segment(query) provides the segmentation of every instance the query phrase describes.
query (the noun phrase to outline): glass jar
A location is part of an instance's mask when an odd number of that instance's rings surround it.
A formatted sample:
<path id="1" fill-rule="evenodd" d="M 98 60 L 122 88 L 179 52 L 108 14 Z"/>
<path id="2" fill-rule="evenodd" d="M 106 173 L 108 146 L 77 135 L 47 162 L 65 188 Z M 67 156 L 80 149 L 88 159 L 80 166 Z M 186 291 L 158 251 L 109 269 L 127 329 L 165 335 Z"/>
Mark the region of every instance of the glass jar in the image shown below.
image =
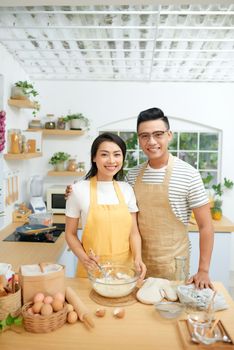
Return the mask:
<path id="1" fill-rule="evenodd" d="M 67 170 L 70 171 L 76 171 L 76 170 L 78 166 L 77 162 L 76 164 L 76 159 L 71 159 L 68 161 L 68 165 Z"/>
<path id="2" fill-rule="evenodd" d="M 21 131 L 18 129 L 12 129 L 8 131 L 9 151 L 10 149 L 9 153 L 17 154 L 21 153 Z"/>
<path id="3" fill-rule="evenodd" d="M 86 171 L 85 170 L 85 162 L 78 162 L 77 171 L 82 172 Z"/>
<path id="4" fill-rule="evenodd" d="M 63 117 L 59 117 L 61 118 L 58 118 L 57 123 L 57 129 L 64 130 L 66 126 L 66 124 Z"/>
<path id="5" fill-rule="evenodd" d="M 182 284 L 187 280 L 186 266 L 187 258 L 184 256 L 179 256 L 175 257 L 175 280 Z"/>
<path id="6" fill-rule="evenodd" d="M 44 128 L 47 129 L 54 129 L 56 128 L 56 124 L 54 114 L 47 114 L 45 119 Z"/>

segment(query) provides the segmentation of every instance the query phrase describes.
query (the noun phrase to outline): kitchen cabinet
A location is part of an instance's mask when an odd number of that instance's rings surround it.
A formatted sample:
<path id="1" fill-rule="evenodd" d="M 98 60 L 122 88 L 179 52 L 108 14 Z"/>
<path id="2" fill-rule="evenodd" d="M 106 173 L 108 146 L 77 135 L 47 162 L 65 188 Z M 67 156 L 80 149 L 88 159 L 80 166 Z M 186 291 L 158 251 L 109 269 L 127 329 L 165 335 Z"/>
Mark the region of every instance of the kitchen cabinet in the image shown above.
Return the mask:
<path id="1" fill-rule="evenodd" d="M 65 266 L 65 273 L 66 277 L 75 277 L 77 264 L 78 259 L 77 258 L 73 253 L 67 245 L 61 255 L 57 261 L 57 263 Z"/>
<path id="2" fill-rule="evenodd" d="M 8 100 L 8 105 L 18 108 L 33 109 L 35 109 L 37 107 L 36 103 L 27 99 L 23 100 L 11 99 Z"/>
<path id="3" fill-rule="evenodd" d="M 227 289 L 229 285 L 229 278 L 231 258 L 231 243 L 232 237 L 234 230 L 234 224 L 227 217 L 223 217 L 220 221 L 213 220 L 214 232 L 215 230 L 214 239 L 214 246 L 213 250 L 211 263 L 210 268 L 210 276 L 212 280 L 221 281 Z M 191 243 L 190 270 L 190 276 L 197 272 L 199 260 L 199 235 L 198 228 L 196 224 L 195 220 L 192 220 L 188 227 L 190 243 Z"/>
<path id="4" fill-rule="evenodd" d="M 232 232 L 216 232 L 215 235 L 212 257 L 209 274 L 212 281 L 221 281 L 227 289 L 229 286 L 231 255 L 231 246 Z M 199 262 L 199 232 L 189 232 L 189 237 L 191 245 L 190 260 L 190 276 L 194 275 L 197 271 Z"/>
<path id="5" fill-rule="evenodd" d="M 73 253 L 68 246 L 66 246 L 62 253 L 57 262 L 65 266 L 65 273 L 66 277 L 75 277 L 77 267 L 78 259 Z M 78 237 L 81 241 L 82 232 L 83 231 L 79 229 L 77 232 Z"/>

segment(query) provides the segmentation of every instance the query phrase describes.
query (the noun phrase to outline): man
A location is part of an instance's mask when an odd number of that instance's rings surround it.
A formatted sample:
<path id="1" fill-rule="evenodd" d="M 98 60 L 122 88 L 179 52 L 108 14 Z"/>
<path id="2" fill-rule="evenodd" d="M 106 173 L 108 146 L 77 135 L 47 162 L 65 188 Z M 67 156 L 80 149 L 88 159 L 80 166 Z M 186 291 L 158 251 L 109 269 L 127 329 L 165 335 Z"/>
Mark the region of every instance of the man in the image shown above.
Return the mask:
<path id="1" fill-rule="evenodd" d="M 186 273 L 189 271 L 189 242 L 187 230 L 187 226 L 192 210 L 198 225 L 200 236 L 200 259 L 197 273 L 189 279 L 187 283 L 195 283 L 196 288 L 213 287 L 209 277 L 209 270 L 214 238 L 209 202 L 199 172 L 190 165 L 169 153 L 168 146 L 173 137 L 168 120 L 159 108 L 151 108 L 140 113 L 137 120 L 137 131 L 140 145 L 149 161 L 130 170 L 126 180 L 133 186 L 139 208 L 138 219 L 139 228 L 142 238 L 142 258 L 147 267 L 147 276 L 155 276 L 164 278 L 173 279 L 175 271 L 175 258 L 184 255 L 187 259 Z"/>
<path id="2" fill-rule="evenodd" d="M 188 280 L 187 284 L 194 283 L 197 288 L 213 287 L 209 277 L 209 269 L 213 245 L 214 236 L 209 201 L 207 197 L 201 177 L 198 171 L 185 162 L 171 155 L 168 150 L 168 146 L 173 137 L 169 124 L 168 118 L 164 116 L 163 111 L 158 108 L 151 108 L 140 113 L 137 120 L 137 131 L 140 145 L 149 161 L 130 170 L 127 176 L 127 181 L 133 186 L 139 210 L 138 217 L 139 230 L 142 238 L 142 258 L 147 268 L 147 276 L 151 276 L 174 279 L 175 273 L 175 258 L 181 256 L 186 257 L 186 270 L 187 276 L 189 271 L 189 241 L 187 229 L 192 210 L 199 228 L 200 240 L 200 259 L 197 273 Z M 71 191 L 67 187 L 66 194 Z"/>

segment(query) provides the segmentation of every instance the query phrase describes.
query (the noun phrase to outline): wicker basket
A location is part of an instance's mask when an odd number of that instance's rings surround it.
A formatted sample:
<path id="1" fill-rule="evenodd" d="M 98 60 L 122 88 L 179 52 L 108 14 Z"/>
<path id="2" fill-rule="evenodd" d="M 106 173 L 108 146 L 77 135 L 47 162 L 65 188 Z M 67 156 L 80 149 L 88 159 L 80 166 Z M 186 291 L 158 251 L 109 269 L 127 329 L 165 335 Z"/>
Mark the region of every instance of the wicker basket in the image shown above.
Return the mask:
<path id="1" fill-rule="evenodd" d="M 0 300 L 0 320 L 2 320 L 4 319 L 10 314 L 14 317 L 18 316 L 20 314 L 21 308 L 21 288 L 19 288 L 19 290 L 14 293 L 15 294 L 10 293 L 6 296 L 1 297 Z"/>
<path id="2" fill-rule="evenodd" d="M 65 305 L 63 309 L 57 312 L 53 312 L 51 315 L 47 316 L 43 316 L 39 314 L 37 315 L 38 316 L 29 314 L 27 311 L 33 304 L 34 303 L 31 302 L 24 304 L 22 308 L 22 313 L 24 321 L 24 327 L 28 332 L 39 333 L 47 333 L 55 330 L 59 328 L 65 324 L 67 317 L 67 305 Z"/>

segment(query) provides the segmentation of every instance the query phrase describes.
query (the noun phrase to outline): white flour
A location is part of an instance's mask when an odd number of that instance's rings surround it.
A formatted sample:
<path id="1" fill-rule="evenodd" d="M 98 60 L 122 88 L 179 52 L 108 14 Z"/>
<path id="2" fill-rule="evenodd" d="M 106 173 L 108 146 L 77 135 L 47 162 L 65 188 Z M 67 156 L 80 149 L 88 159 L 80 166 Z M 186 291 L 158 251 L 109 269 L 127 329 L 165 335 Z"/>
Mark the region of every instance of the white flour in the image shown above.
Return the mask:
<path id="1" fill-rule="evenodd" d="M 132 291 L 136 284 L 135 279 L 131 281 L 131 277 L 125 274 L 119 273 L 117 273 L 117 278 L 112 278 L 114 277 L 109 276 L 106 278 L 100 278 L 96 280 L 96 283 L 93 283 L 93 288 L 94 288 L 96 292 L 103 296 L 108 297 L 120 297 L 128 295 Z M 130 283 L 126 283 L 126 280 L 130 281 L 128 282 Z"/>

